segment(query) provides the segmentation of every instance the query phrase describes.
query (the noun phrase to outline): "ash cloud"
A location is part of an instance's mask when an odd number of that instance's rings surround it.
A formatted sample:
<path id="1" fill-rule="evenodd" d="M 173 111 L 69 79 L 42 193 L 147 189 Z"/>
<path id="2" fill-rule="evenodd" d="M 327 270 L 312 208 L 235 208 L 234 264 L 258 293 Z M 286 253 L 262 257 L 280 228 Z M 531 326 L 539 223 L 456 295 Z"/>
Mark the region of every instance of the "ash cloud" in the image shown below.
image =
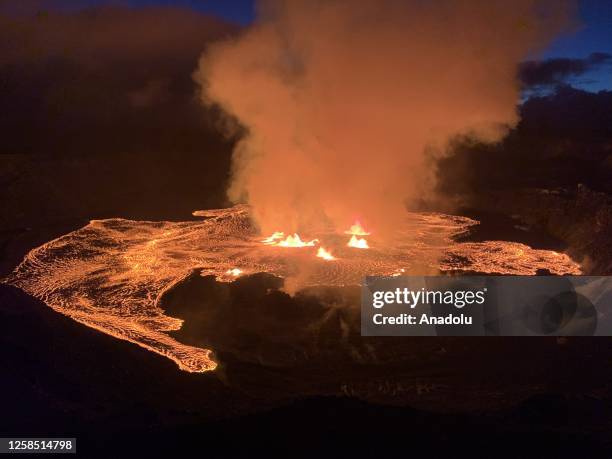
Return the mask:
<path id="1" fill-rule="evenodd" d="M 246 200 L 252 205 L 256 221 L 264 233 L 278 230 L 291 231 L 329 221 L 340 231 L 358 218 L 379 235 L 389 234 L 407 207 L 415 207 L 433 188 L 433 159 L 454 135 L 467 134 L 488 142 L 498 141 L 518 119 L 516 108 L 520 87 L 515 68 L 528 55 L 541 49 L 554 35 L 569 25 L 573 4 L 548 1 L 522 0 L 509 5 L 504 1 L 359 1 L 338 0 L 309 2 L 271 0 L 260 3 L 259 20 L 238 38 L 213 45 L 203 56 L 196 77 L 203 85 L 203 98 L 206 104 L 218 105 L 248 131 L 233 155 L 233 181 L 228 193 L 233 201 Z"/>
<path id="2" fill-rule="evenodd" d="M 519 76 L 523 84 L 526 88 L 549 87 L 566 84 L 570 79 L 582 76 L 604 65 L 608 65 L 612 64 L 612 55 L 601 52 L 594 52 L 586 58 L 554 58 L 543 60 L 531 60 L 521 63 L 519 70 Z"/>

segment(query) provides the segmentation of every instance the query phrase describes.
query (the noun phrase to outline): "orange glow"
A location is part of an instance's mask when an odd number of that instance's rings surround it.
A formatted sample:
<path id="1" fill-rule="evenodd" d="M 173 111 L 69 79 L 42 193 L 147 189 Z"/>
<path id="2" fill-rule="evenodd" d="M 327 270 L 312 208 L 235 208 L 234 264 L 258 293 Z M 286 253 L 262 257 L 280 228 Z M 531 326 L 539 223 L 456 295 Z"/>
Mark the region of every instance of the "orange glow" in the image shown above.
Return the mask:
<path id="1" fill-rule="evenodd" d="M 283 239 L 284 235 L 284 232 L 274 232 L 272 235 L 262 240 L 263 243 L 269 245 L 274 245 L 278 242 L 276 241 Z"/>
<path id="2" fill-rule="evenodd" d="M 336 256 L 335 258 L 330 252 L 326 250 L 322 247 L 321 246 L 318 250 L 317 254 L 316 256 L 323 259 L 330 261 L 332 260 L 336 260 Z"/>
<path id="3" fill-rule="evenodd" d="M 269 245 L 273 245 L 281 247 L 299 248 L 304 247 L 310 247 L 315 245 L 319 240 L 315 239 L 308 241 L 302 241 L 300 237 L 296 232 L 292 235 L 288 235 L 284 240 L 277 240 L 281 238 L 277 236 L 276 241 L 272 240 L 272 242 L 263 242 Z M 285 233 L 279 232 L 275 232 L 269 239 L 273 237 L 278 234 L 282 235 Z"/>
<path id="4" fill-rule="evenodd" d="M 241 275 L 243 271 L 241 269 L 237 268 L 232 268 L 234 269 L 228 269 L 226 272 L 226 274 L 236 277 L 240 276 Z"/>
<path id="5" fill-rule="evenodd" d="M 468 218 L 435 213 L 411 214 L 409 224 L 391 245 L 384 239 L 377 239 L 373 250 L 367 250 L 347 256 L 343 252 L 332 264 L 315 261 L 316 250 L 287 250 L 272 248 L 262 243 L 262 238 L 253 238 L 252 218 L 245 205 L 226 209 L 201 211 L 202 220 L 183 222 L 157 222 L 126 220 L 98 220 L 30 251 L 12 274 L 0 281 L 14 286 L 39 299 L 55 310 L 85 325 L 117 338 L 131 342 L 174 361 L 182 371 L 203 372 L 214 370 L 217 365 L 211 350 L 180 343 L 170 332 L 182 329 L 183 320 L 166 315 L 159 305 L 163 296 L 197 269 L 204 276 L 213 275 L 220 282 L 233 281 L 238 269 L 242 275 L 263 272 L 286 279 L 293 274 L 292 266 L 309 261 L 307 276 L 300 279 L 297 287 L 360 285 L 364 277 L 404 273 L 426 274 L 427 266 L 443 272 L 462 273 L 478 272 L 499 275 L 534 275 L 542 268 L 556 275 L 582 275 L 582 267 L 565 253 L 534 249 L 521 243 L 504 241 L 456 242 L 453 236 L 463 233 L 477 222 Z M 423 242 L 414 245 L 412 234 L 424 234 Z M 284 239 L 274 236 L 275 244 Z M 359 237 L 354 237 L 359 248 Z"/>
<path id="6" fill-rule="evenodd" d="M 347 234 L 359 236 L 366 236 L 371 234 L 372 233 L 366 231 L 362 226 L 359 221 L 356 221 L 350 228 L 349 230 L 345 231 L 345 234 Z"/>
<path id="7" fill-rule="evenodd" d="M 368 249 L 369 247 L 368 242 L 363 238 L 358 238 L 354 235 L 353 235 L 347 244 L 347 246 L 355 248 L 364 249 Z"/>

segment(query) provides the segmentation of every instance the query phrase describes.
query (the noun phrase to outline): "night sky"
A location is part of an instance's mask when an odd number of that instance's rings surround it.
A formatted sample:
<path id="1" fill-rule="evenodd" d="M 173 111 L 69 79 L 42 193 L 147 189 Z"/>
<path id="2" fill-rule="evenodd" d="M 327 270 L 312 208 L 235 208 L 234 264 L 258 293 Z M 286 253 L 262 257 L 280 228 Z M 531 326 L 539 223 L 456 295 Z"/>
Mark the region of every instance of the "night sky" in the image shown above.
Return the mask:
<path id="1" fill-rule="evenodd" d="M 545 58 L 565 57 L 576 58 L 583 58 L 594 52 L 602 52 L 612 54 L 612 2 L 608 0 L 583 0 L 578 3 L 581 24 L 576 33 L 561 37 L 556 40 L 545 54 Z M 585 75 L 580 80 L 573 82 L 574 86 L 593 91 L 604 89 L 612 89 L 612 65 L 609 63 Z"/>
<path id="2" fill-rule="evenodd" d="M 581 89 L 596 92 L 602 89 L 612 89 L 612 0 L 579 0 L 579 23 L 574 31 L 558 37 L 543 55 L 533 57 L 534 61 L 545 60 L 553 60 L 543 67 L 531 68 L 530 80 L 544 82 L 545 90 L 559 84 L 568 84 Z M 255 17 L 255 0 L 56 0 L 52 1 L 40 0 L 32 0 L 18 3 L 0 0 L 0 8 L 4 5 L 28 5 L 40 8 L 71 10 L 104 5 L 126 5 L 137 8 L 149 6 L 179 6 L 220 17 L 228 21 L 242 25 L 248 25 Z M 593 58 L 592 53 L 604 53 L 603 57 Z"/>

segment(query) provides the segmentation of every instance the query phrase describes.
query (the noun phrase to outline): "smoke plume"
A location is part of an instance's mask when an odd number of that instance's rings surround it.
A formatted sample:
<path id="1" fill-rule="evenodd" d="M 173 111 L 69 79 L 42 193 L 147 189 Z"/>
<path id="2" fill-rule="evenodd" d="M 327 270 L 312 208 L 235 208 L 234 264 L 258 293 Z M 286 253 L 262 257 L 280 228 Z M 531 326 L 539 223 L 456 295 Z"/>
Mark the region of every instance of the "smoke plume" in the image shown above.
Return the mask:
<path id="1" fill-rule="evenodd" d="M 426 196 L 432 185 L 433 158 L 455 134 L 469 134 L 490 142 L 498 141 L 517 120 L 516 108 L 520 87 L 517 77 L 517 64 L 543 47 L 569 23 L 571 5 L 557 1 L 443 0 L 434 2 L 397 0 L 310 0 L 268 1 L 260 4 L 258 20 L 239 37 L 213 45 L 202 57 L 196 77 L 203 86 L 204 103 L 219 105 L 247 131 L 233 153 L 233 181 L 228 193 L 231 200 L 251 203 L 256 221 L 263 232 L 292 231 L 329 221 L 340 231 L 359 218 L 370 229 L 384 235 L 403 217 L 405 210 Z"/>

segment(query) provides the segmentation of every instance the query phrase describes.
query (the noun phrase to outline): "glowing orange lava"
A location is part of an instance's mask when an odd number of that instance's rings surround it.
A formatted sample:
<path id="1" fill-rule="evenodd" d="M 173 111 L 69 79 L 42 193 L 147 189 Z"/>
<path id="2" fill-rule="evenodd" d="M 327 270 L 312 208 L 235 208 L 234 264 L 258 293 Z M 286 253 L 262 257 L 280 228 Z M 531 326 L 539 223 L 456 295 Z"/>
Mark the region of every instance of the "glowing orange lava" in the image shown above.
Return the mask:
<path id="1" fill-rule="evenodd" d="M 285 233 L 279 232 L 275 232 L 273 235 L 265 239 L 263 242 L 268 245 L 273 245 L 281 247 L 299 248 L 304 247 L 311 247 L 315 245 L 319 240 L 315 239 L 308 241 L 302 241 L 299 235 L 296 232 L 292 235 L 288 235 L 284 240 L 280 240 Z"/>
<path id="2" fill-rule="evenodd" d="M 355 248 L 364 249 L 368 249 L 369 247 L 368 242 L 363 238 L 357 238 L 357 236 L 353 235 L 347 244 L 347 246 Z"/>
<path id="3" fill-rule="evenodd" d="M 275 245 L 278 241 L 283 239 L 284 236 L 284 232 L 274 232 L 272 235 L 262 240 L 263 243 L 269 245 Z"/>
<path id="4" fill-rule="evenodd" d="M 183 326 L 183 320 L 166 315 L 160 305 L 164 296 L 184 280 L 198 272 L 203 276 L 213 276 L 220 282 L 232 282 L 240 275 L 264 272 L 286 279 L 300 277 L 300 288 L 315 286 L 359 286 L 367 275 L 400 275 L 408 273 L 424 274 L 423 267 L 445 273 L 480 273 L 500 275 L 534 275 L 543 268 L 557 275 L 581 275 L 581 266 L 566 254 L 532 248 L 521 243 L 504 241 L 460 242 L 455 239 L 478 222 L 469 218 L 435 213 L 408 213 L 396 236 L 399 243 L 389 244 L 382 239 L 376 241 L 376 249 L 347 254 L 350 249 L 336 248 L 338 257 L 334 262 L 314 260 L 315 251 L 272 249 L 260 239 L 255 239 L 250 210 L 246 205 L 231 208 L 193 212 L 203 220 L 180 222 L 156 222 L 119 219 L 94 220 L 84 227 L 48 242 L 28 253 L 20 265 L 8 277 L 0 278 L 0 282 L 12 285 L 43 301 L 53 309 L 83 324 L 117 338 L 131 342 L 174 361 L 183 371 L 200 372 L 214 370 L 217 365 L 211 350 L 180 343 L 172 333 Z M 352 234 L 350 247 L 368 247 L 366 240 Z M 311 234 L 323 241 L 337 239 L 337 234 L 322 232 Z M 276 233 L 269 239 L 275 247 L 283 242 L 285 235 Z M 299 246 L 309 245 L 293 234 L 289 239 Z M 308 276 L 298 269 L 310 260 L 314 262 L 307 266 Z"/>
<path id="5" fill-rule="evenodd" d="M 348 234 L 358 236 L 366 236 L 371 234 L 372 233 L 366 231 L 362 226 L 359 221 L 356 221 L 350 228 L 349 230 L 345 231 L 345 234 Z"/>
<path id="6" fill-rule="evenodd" d="M 335 258 L 330 252 L 326 250 L 322 247 L 321 246 L 318 250 L 317 254 L 316 256 L 323 259 L 331 261 L 332 260 L 336 260 L 336 256 Z"/>

